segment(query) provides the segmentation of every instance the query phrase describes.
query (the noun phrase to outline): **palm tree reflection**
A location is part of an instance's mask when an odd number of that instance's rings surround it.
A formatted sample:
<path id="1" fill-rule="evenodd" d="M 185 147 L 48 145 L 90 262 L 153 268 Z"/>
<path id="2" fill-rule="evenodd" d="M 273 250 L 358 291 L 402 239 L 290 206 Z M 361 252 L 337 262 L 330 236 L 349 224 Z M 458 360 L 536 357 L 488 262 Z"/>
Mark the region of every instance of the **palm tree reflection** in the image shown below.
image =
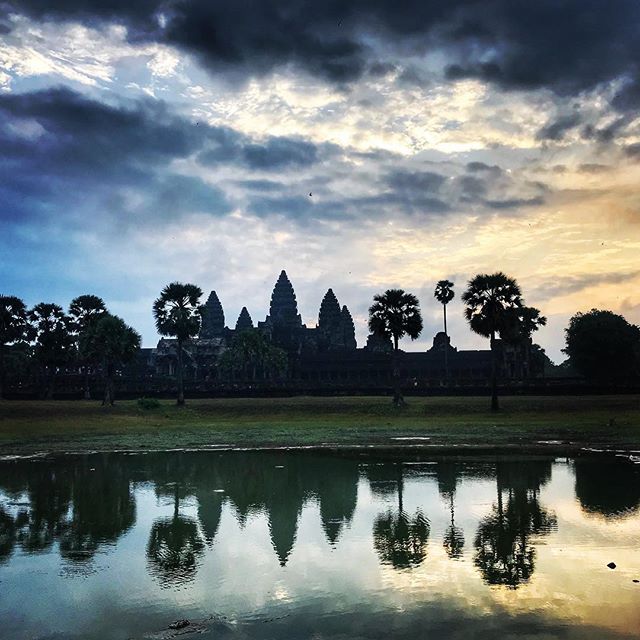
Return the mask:
<path id="1" fill-rule="evenodd" d="M 531 536 L 548 534 L 556 525 L 555 514 L 546 511 L 539 503 L 539 488 L 549 480 L 551 472 L 551 461 L 534 461 L 532 462 L 499 462 L 496 469 L 497 489 L 497 503 L 492 506 L 491 513 L 481 520 L 476 536 L 474 564 L 479 570 L 485 582 L 491 585 L 503 585 L 514 589 L 529 580 L 535 569 L 535 550 L 531 543 Z M 507 491 L 507 504 L 505 509 L 503 502 L 503 494 Z"/>
<path id="2" fill-rule="evenodd" d="M 439 461 L 436 470 L 439 492 L 442 498 L 448 500 L 450 512 L 451 520 L 445 532 L 443 540 L 443 545 L 449 558 L 454 559 L 462 558 L 465 541 L 462 529 L 455 525 L 455 497 L 458 481 L 458 467 L 455 462 L 445 461 Z"/>
<path id="3" fill-rule="evenodd" d="M 427 519 L 419 509 L 413 517 L 405 513 L 403 503 L 403 485 L 402 464 L 385 467 L 385 470 L 394 473 L 397 483 L 398 509 L 395 513 L 390 511 L 377 517 L 374 522 L 373 531 L 373 544 L 382 564 L 390 564 L 396 570 L 409 569 L 422 565 L 427 553 L 427 544 L 430 532 L 430 525 Z"/>
<path id="4" fill-rule="evenodd" d="M 195 577 L 199 561 L 204 551 L 205 545 L 201 537 L 196 520 L 179 514 L 179 501 L 180 491 L 178 483 L 174 483 L 174 511 L 172 517 L 157 519 L 152 525 L 147 548 L 147 555 L 150 573 L 156 577 L 163 588 L 173 588 L 189 582 Z"/>

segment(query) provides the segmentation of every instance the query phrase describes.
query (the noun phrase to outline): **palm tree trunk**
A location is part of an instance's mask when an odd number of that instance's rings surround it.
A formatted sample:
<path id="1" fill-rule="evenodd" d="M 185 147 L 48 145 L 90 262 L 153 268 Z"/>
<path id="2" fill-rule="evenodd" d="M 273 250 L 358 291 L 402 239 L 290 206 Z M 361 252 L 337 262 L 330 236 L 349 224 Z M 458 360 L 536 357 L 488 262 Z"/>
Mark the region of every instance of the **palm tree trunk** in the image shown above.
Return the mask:
<path id="1" fill-rule="evenodd" d="M 178 338 L 177 345 L 178 343 L 177 356 L 177 384 L 178 390 L 177 405 L 182 406 L 185 404 L 184 390 L 183 369 L 183 363 L 182 340 Z"/>
<path id="2" fill-rule="evenodd" d="M 5 373 L 5 354 L 4 345 L 0 344 L 0 400 L 4 399 L 3 393 L 4 389 Z"/>
<path id="3" fill-rule="evenodd" d="M 404 406 L 404 399 L 402 395 L 399 364 L 399 354 L 398 337 L 394 335 L 394 346 L 392 368 L 392 373 L 394 388 L 394 395 L 393 402 L 396 407 Z"/>
<path id="4" fill-rule="evenodd" d="M 104 395 L 103 399 L 102 406 L 113 406 L 114 402 L 113 375 L 113 364 L 108 361 L 104 363 L 105 371 L 105 382 Z"/>
<path id="5" fill-rule="evenodd" d="M 497 388 L 497 359 L 495 347 L 495 332 L 491 332 L 490 344 L 492 365 L 491 380 L 491 391 L 492 395 L 491 400 L 491 411 L 499 411 L 499 406 Z"/>
<path id="6" fill-rule="evenodd" d="M 56 366 L 46 366 L 46 399 L 49 400 L 53 399 L 55 383 L 56 370 Z"/>
<path id="7" fill-rule="evenodd" d="M 90 400 L 91 398 L 89 382 L 89 369 L 88 364 L 85 364 L 83 369 L 84 373 L 84 385 L 83 396 L 85 400 Z"/>
<path id="8" fill-rule="evenodd" d="M 446 304 L 443 304 L 444 314 L 444 322 L 445 344 L 444 352 L 445 374 L 445 378 L 447 381 L 449 376 L 448 369 L 448 349 L 449 343 L 447 329 L 447 323 Z"/>

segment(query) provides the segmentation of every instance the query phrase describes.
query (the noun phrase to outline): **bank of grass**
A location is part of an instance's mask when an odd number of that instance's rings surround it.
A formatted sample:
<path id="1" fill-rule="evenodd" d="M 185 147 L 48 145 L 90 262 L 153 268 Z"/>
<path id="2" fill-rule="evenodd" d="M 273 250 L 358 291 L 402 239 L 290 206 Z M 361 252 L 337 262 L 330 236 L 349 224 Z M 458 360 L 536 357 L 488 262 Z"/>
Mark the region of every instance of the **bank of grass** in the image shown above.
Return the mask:
<path id="1" fill-rule="evenodd" d="M 220 445 L 252 446 L 339 445 L 405 445 L 409 444 L 495 446 L 530 446 L 542 441 L 572 442 L 576 445 L 610 446 L 628 449 L 640 448 L 640 395 L 615 396 L 503 397 L 501 411 L 495 414 L 489 411 L 487 397 L 409 397 L 405 409 L 394 409 L 388 397 L 318 397 L 187 400 L 187 406 L 179 409 L 172 400 L 162 400 L 156 408 L 142 408 L 137 401 L 121 401 L 106 409 L 95 401 L 0 401 L 0 454 L 62 451 L 137 449 L 158 449 Z M 421 440 L 397 440 L 411 437 L 430 438 Z"/>

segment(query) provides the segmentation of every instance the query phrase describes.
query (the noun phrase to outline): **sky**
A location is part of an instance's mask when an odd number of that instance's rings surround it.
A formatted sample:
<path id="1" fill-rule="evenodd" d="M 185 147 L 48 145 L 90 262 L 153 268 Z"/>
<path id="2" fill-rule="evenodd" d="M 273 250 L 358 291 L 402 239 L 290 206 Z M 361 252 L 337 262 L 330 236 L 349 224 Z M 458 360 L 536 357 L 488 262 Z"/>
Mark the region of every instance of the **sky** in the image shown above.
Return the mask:
<path id="1" fill-rule="evenodd" d="M 564 329 L 574 312 L 607 308 L 640 323 L 640 4 L 635 0 L 361 0 L 310 2 L 299 0 L 95 0 L 0 0 L 0 293 L 22 297 L 29 306 L 44 300 L 66 306 L 77 294 L 94 293 L 142 334 L 145 347 L 157 342 L 151 308 L 162 287 L 171 281 L 191 282 L 218 294 L 232 328 L 243 305 L 257 322 L 267 315 L 271 290 L 282 268 L 294 285 L 303 322 L 315 327 L 320 301 L 329 286 L 353 314 L 359 346 L 365 346 L 367 309 L 375 294 L 396 286 L 418 295 L 426 324 L 421 337 L 405 349 L 427 349 L 442 324 L 442 308 L 432 296 L 438 279 L 453 280 L 457 296 L 447 309 L 452 344 L 462 349 L 488 346 L 465 325 L 460 295 L 474 274 L 504 271 L 520 283 L 526 303 L 539 308 L 549 323 L 534 336 L 555 362 L 563 361 Z"/>

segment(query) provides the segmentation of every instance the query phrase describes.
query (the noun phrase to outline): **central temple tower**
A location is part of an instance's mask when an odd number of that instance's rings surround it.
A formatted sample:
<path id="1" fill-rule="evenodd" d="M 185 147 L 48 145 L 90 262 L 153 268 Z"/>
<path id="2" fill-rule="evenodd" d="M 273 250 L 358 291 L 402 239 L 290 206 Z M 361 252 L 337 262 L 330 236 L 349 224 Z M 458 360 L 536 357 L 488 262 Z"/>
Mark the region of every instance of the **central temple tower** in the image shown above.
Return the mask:
<path id="1" fill-rule="evenodd" d="M 271 297 L 269 316 L 266 319 L 266 323 L 276 327 L 285 328 L 302 328 L 302 322 L 301 317 L 298 313 L 297 302 L 293 287 L 285 271 L 282 270 L 273 290 Z"/>

